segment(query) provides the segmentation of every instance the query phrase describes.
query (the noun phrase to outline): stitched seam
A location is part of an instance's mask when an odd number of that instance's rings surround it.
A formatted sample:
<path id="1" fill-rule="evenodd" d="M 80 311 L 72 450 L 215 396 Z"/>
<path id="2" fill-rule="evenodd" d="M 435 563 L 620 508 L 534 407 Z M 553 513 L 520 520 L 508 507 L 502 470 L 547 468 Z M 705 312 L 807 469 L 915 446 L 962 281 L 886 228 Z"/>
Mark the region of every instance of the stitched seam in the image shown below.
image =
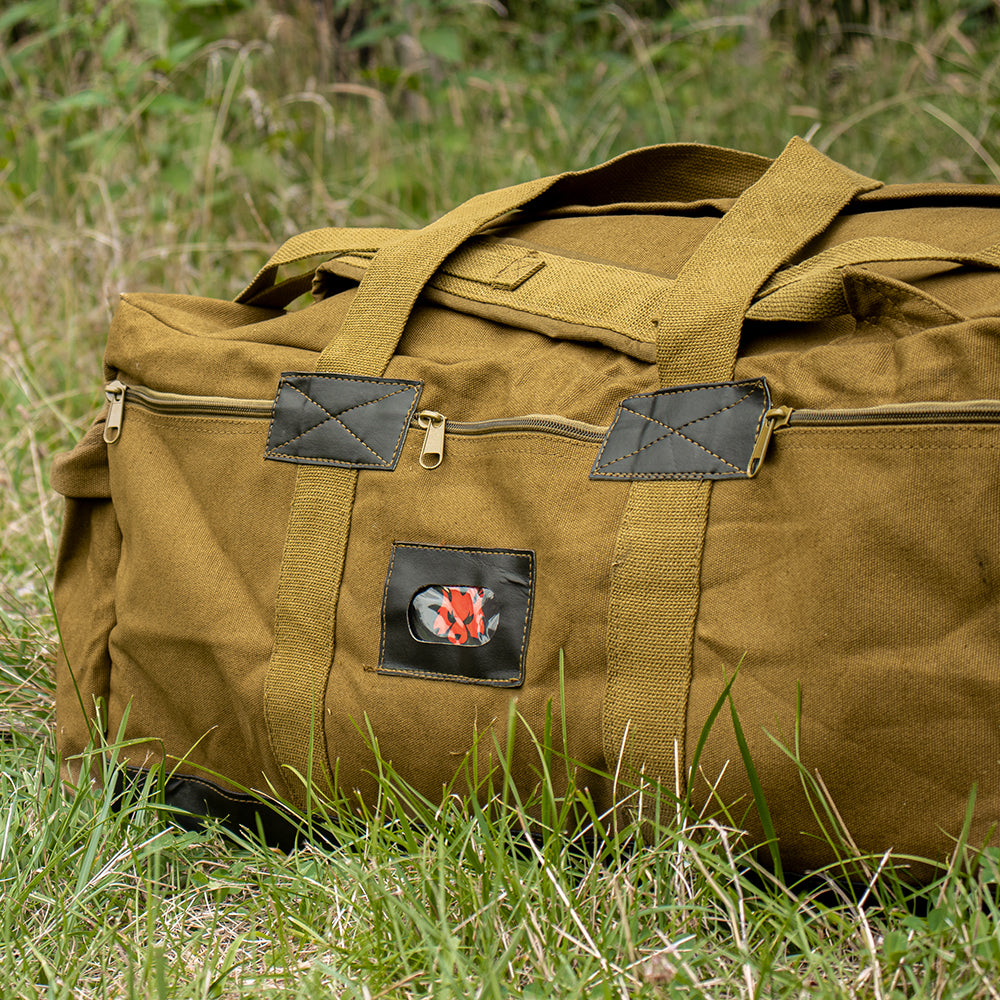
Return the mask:
<path id="1" fill-rule="evenodd" d="M 284 378 L 279 378 L 278 389 L 276 393 L 274 403 L 271 409 L 271 414 L 265 446 L 265 458 L 274 453 L 274 448 L 269 447 L 273 432 L 276 417 L 277 405 L 278 400 L 285 382 Z"/>
<path id="2" fill-rule="evenodd" d="M 266 449 L 265 454 L 270 453 L 275 453 L 280 448 L 285 447 L 293 441 L 297 440 L 316 428 L 326 423 L 329 418 L 329 414 L 327 419 L 319 419 L 316 424 L 292 438 L 286 441 L 278 442 L 270 449 Z M 288 382 L 282 380 L 279 385 L 279 389 L 272 412 L 272 417 L 269 429 L 268 437 L 270 440 L 273 430 L 273 426 L 277 417 L 278 407 L 278 403 L 281 393 L 287 389 L 296 389 Z M 305 394 L 300 391 L 301 396 Z"/>
<path id="3" fill-rule="evenodd" d="M 420 549 L 436 551 L 454 551 L 472 555 L 478 555 L 483 553 L 523 557 L 528 553 L 524 550 L 480 549 L 418 543 L 402 543 L 396 543 L 394 547 L 413 549 Z"/>
<path id="4" fill-rule="evenodd" d="M 647 417 L 627 407 L 622 404 L 620 413 L 628 412 L 645 419 L 651 423 L 654 423 L 666 428 L 668 433 L 661 435 L 641 448 L 634 451 L 610 460 L 599 468 L 606 468 L 615 463 L 634 456 L 668 438 L 671 432 L 677 433 L 674 429 L 659 421 Z M 682 438 L 684 435 L 677 434 Z"/>
<path id="5" fill-rule="evenodd" d="M 761 409 L 755 428 L 755 447 L 761 433 L 763 425 L 763 422 L 767 412 L 767 405 L 765 402 L 765 406 Z M 748 470 L 749 468 L 749 462 L 748 464 Z"/>
<path id="6" fill-rule="evenodd" d="M 411 422 L 420 395 L 422 390 L 422 382 L 421 387 L 405 386 L 399 391 L 404 391 L 408 389 L 413 391 L 411 402 L 404 419 L 401 424 L 399 433 L 393 450 L 392 459 L 386 464 L 391 467 L 397 459 L 404 439 Z"/>
<path id="7" fill-rule="evenodd" d="M 874 446 L 878 451 L 913 450 L 945 451 L 954 450 L 998 450 L 997 443 L 947 444 L 909 445 L 887 443 Z M 868 450 L 873 447 L 867 443 L 833 443 L 828 445 L 814 444 L 793 444 L 786 442 L 782 449 L 789 451 L 817 451 Z"/>
<path id="8" fill-rule="evenodd" d="M 793 424 L 779 429 L 782 437 L 788 437 L 790 431 L 794 431 L 789 440 L 798 439 L 798 435 L 805 434 L 812 436 L 844 435 L 852 437 L 859 434 L 868 435 L 886 434 L 903 435 L 918 432 L 922 434 L 947 434 L 959 429 L 973 430 L 978 433 L 997 433 L 1000 428 L 1000 424 L 994 421 L 977 419 L 977 411 L 968 410 L 968 419 L 947 422 L 935 421 L 933 411 L 929 412 L 926 419 L 922 421 L 899 425 L 874 423 L 865 425 L 801 425 Z"/>
<path id="9" fill-rule="evenodd" d="M 173 777 L 177 779 L 196 783 L 235 803 L 265 805 L 269 804 L 253 796 L 234 792 L 230 792 L 211 782 L 195 776 L 183 774 L 174 774 Z"/>
<path id="10" fill-rule="evenodd" d="M 294 454 L 285 454 L 276 452 L 272 450 L 265 450 L 265 457 L 277 461 L 285 461 L 292 464 L 321 464 L 350 469 L 369 469 L 392 470 L 392 461 L 365 462 L 360 460 L 336 459 L 303 456 Z"/>
<path id="11" fill-rule="evenodd" d="M 397 384 L 397 388 L 379 397 L 359 403 L 340 411 L 336 411 L 338 416 L 367 405 L 380 402 L 393 396 L 414 389 L 414 387 L 406 384 Z M 364 380 L 352 379 L 345 379 L 340 376 L 333 376 L 341 380 L 364 382 Z M 322 375 L 319 377 L 331 377 Z M 369 383 L 372 384 L 380 384 L 378 383 Z"/>
<path id="12" fill-rule="evenodd" d="M 385 648 L 387 633 L 387 623 L 386 619 L 390 580 L 392 575 L 397 547 L 395 542 L 391 548 L 390 561 L 385 581 L 381 612 L 381 631 L 379 657 L 379 671 L 383 668 L 385 653 Z"/>
<path id="13" fill-rule="evenodd" d="M 514 687 L 523 682 L 523 667 L 519 666 L 518 674 L 507 678 L 474 678 L 467 675 L 432 672 L 380 666 L 378 672 L 384 675 L 437 680 L 449 680 L 467 684 L 502 687 Z"/>
<path id="14" fill-rule="evenodd" d="M 625 406 L 623 401 L 613 423 L 605 437 L 598 452 L 591 475 L 603 474 L 623 478 L 631 474 L 602 472 L 611 465 L 625 458 L 633 457 L 644 449 L 608 461 L 602 464 L 602 457 L 606 446 L 612 438 L 619 419 L 624 410 L 666 427 L 680 437 L 691 442 L 726 465 L 742 474 L 746 471 L 712 452 L 708 449 L 660 421 L 656 421 Z M 734 385 L 734 383 L 715 383 L 696 387 L 657 391 L 639 395 L 645 398 L 651 398 L 658 395 L 673 395 L 700 391 Z M 763 386 L 759 378 L 750 386 L 745 395 L 738 400 L 704 417 L 698 418 L 680 426 L 687 427 L 704 419 L 715 416 L 743 402 Z M 689 474 L 675 473 L 633 473 L 631 477 L 679 477 Z M 757 434 L 759 434 L 765 411 L 763 409 L 757 423 Z M 669 435 L 663 435 L 643 448 L 651 447 L 664 439 Z M 704 475 L 700 473 L 691 475 Z"/>
<path id="15" fill-rule="evenodd" d="M 865 286 L 869 292 L 879 299 L 885 306 L 889 317 L 911 329 L 914 325 L 906 320 L 905 314 L 900 304 L 908 296 L 904 296 L 899 289 L 882 285 L 875 276 L 862 273 L 864 269 L 860 269 L 855 274 L 855 279 L 859 285 Z M 867 316 L 866 321 L 871 325 L 878 326 L 871 323 Z"/>
<path id="16" fill-rule="evenodd" d="M 667 429 L 668 433 L 661 436 L 639 449 L 611 460 L 598 468 L 606 468 L 616 462 L 633 457 L 667 439 L 672 433 L 694 445 L 724 464 L 737 472 L 744 472 L 741 468 L 718 455 L 698 442 L 681 433 L 676 429 L 660 421 L 623 406 L 622 409 L 650 422 L 658 425 Z"/>
<path id="17" fill-rule="evenodd" d="M 524 257 L 534 253 L 530 249 L 506 244 L 490 244 L 486 239 L 474 238 L 462 247 L 452 253 L 439 269 L 439 272 L 483 284 L 489 284 L 489 278 L 471 277 L 468 272 L 476 269 L 476 261 L 480 261 L 480 272 L 489 268 L 494 269 L 494 273 L 498 274 Z"/>
<path id="18" fill-rule="evenodd" d="M 488 456 L 507 455 L 537 456 L 544 457 L 557 457 L 561 458 L 568 457 L 565 450 L 555 450 L 535 449 L 527 446 L 516 448 L 491 448 L 486 452 Z M 455 456 L 455 446 L 453 442 L 449 446 L 449 456 Z M 572 442 L 576 445 L 587 446 L 588 442 Z"/>
<path id="19" fill-rule="evenodd" d="M 528 253 L 523 257 L 508 264 L 495 274 L 489 283 L 491 287 L 498 290 L 512 292 L 517 290 L 521 285 L 545 266 L 545 261 L 536 255 Z"/>
<path id="20" fill-rule="evenodd" d="M 288 385 L 291 389 L 297 392 L 327 414 L 327 420 L 322 420 L 305 431 L 288 440 L 281 443 L 276 447 L 287 447 L 307 434 L 312 432 L 318 427 L 332 420 L 341 426 L 344 430 L 382 463 L 386 465 L 386 459 L 373 449 L 353 432 L 340 420 L 339 416 L 364 404 L 357 404 L 335 414 L 330 412 L 320 403 L 294 385 Z M 398 389 L 396 393 L 391 393 L 369 402 L 374 403 L 403 391 Z"/>
<path id="21" fill-rule="evenodd" d="M 282 379 L 279 386 L 279 394 L 286 387 L 293 389 L 327 414 L 327 420 L 321 420 L 300 434 L 265 450 L 265 455 L 274 455 L 278 449 L 286 447 L 330 420 L 334 420 L 349 434 L 376 458 L 377 462 L 351 462 L 341 459 L 310 458 L 297 456 L 304 461 L 323 463 L 339 463 L 354 467 L 390 467 L 404 435 L 417 400 L 415 393 L 390 458 L 383 457 L 349 429 L 338 417 L 362 406 L 374 404 L 402 393 L 414 390 L 413 386 L 396 383 L 388 383 L 399 387 L 383 396 L 361 403 L 356 404 L 334 414 L 330 413 L 324 406 L 287 380 Z M 372 385 L 384 384 L 348 377 L 315 373 L 315 376 Z M 267 435 L 270 439 L 277 410 L 277 399 Z"/>
<path id="22" fill-rule="evenodd" d="M 378 672 L 399 676 L 413 676 L 428 679 L 458 680 L 464 683 L 498 686 L 511 686 L 514 679 L 521 685 L 524 680 L 526 647 L 533 601 L 534 579 L 534 558 L 524 551 L 467 549 L 454 546 L 439 546 L 416 543 L 393 543 L 389 569 L 386 578 L 382 607 L 382 624 Z M 443 551 L 454 551 L 472 555 L 487 553 L 528 559 L 528 600 L 525 613 L 517 673 L 515 677 L 501 680 L 489 679 L 479 679 L 461 675 L 385 667 L 386 613 L 389 584 L 397 549 Z"/>
<path id="23" fill-rule="evenodd" d="M 592 468 L 592 474 L 597 473 L 599 469 L 604 468 L 613 463 L 609 461 L 602 466 L 601 462 L 604 451 L 608 443 L 612 438 L 616 427 L 623 411 L 623 406 L 620 404 L 618 410 L 612 423 L 600 446 Z"/>
<path id="24" fill-rule="evenodd" d="M 639 480 L 656 481 L 699 481 L 746 478 L 745 476 L 737 473 L 701 473 L 695 472 L 673 473 L 594 473 L 594 479 L 606 478 L 618 481 L 635 481 Z"/>
<path id="25" fill-rule="evenodd" d="M 711 419 L 739 405 L 752 397 L 753 393 L 760 387 L 760 382 L 750 387 L 746 393 L 739 399 L 729 404 L 718 409 L 714 412 L 687 422 L 687 423 L 680 425 L 678 429 L 689 427 L 703 420 Z"/>
<path id="26" fill-rule="evenodd" d="M 650 479 L 655 480 L 683 480 L 726 479 L 747 478 L 745 470 L 738 469 L 731 473 L 710 471 L 704 472 L 678 472 L 674 473 L 636 472 L 624 472 L 620 473 L 594 470 L 591 474 L 592 478 L 610 478 L 620 480 Z"/>
<path id="27" fill-rule="evenodd" d="M 604 434 L 600 439 L 595 435 L 591 440 L 563 435 L 554 431 L 524 429 L 512 430 L 498 429 L 471 434 L 464 434 L 458 431 L 445 430 L 449 437 L 449 449 L 469 444 L 476 444 L 482 447 L 481 442 L 485 439 L 502 439 L 506 441 L 522 440 L 526 441 L 557 438 L 560 445 L 571 445 L 593 446 L 603 440 Z"/>
<path id="28" fill-rule="evenodd" d="M 879 278 L 859 266 L 853 274 L 858 284 L 863 285 L 890 308 L 889 317 L 906 326 L 908 330 L 924 330 L 906 316 L 901 304 L 909 302 L 919 302 L 936 312 L 939 321 L 962 322 L 969 318 L 915 286 L 911 290 L 885 286 Z M 878 326 L 866 320 L 870 326 Z"/>
<path id="29" fill-rule="evenodd" d="M 528 596 L 522 633 L 521 649 L 519 656 L 517 678 L 522 684 L 524 679 L 526 648 L 530 618 L 533 604 L 534 584 L 534 560 L 533 556 L 528 556 Z"/>
<path id="30" fill-rule="evenodd" d="M 643 393 L 638 393 L 626 398 L 650 398 L 658 396 L 676 395 L 699 392 L 711 389 L 738 387 L 747 383 L 733 382 L 716 382 L 698 385 L 655 390 Z M 759 385 L 760 380 L 756 379 L 755 384 Z"/>

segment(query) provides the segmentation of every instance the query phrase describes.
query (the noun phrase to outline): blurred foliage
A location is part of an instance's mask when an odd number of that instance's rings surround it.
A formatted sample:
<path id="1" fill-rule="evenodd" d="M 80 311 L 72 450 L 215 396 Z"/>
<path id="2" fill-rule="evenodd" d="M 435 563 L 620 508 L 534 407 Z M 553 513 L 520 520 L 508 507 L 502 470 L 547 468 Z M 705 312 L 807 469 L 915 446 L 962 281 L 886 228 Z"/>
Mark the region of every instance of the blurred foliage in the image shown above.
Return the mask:
<path id="1" fill-rule="evenodd" d="M 294 232 L 326 225 L 418 226 L 476 193 L 545 174 L 592 165 L 628 149 L 660 142 L 699 141 L 775 155 L 795 133 L 858 171 L 887 180 L 999 181 L 1000 35 L 997 0 L 551 0 L 68 0 L 10 0 L 0 8 L 0 261 L 6 280 L 0 296 L 0 417 L 17 431 L 0 452 L 0 503 L 6 502 L 1 546 L 26 568 L 39 560 L 38 537 L 52 549 L 56 518 L 45 505 L 47 456 L 65 445 L 95 401 L 100 347 L 119 291 L 143 286 L 224 297 L 236 294 L 277 244 Z"/>
<path id="2" fill-rule="evenodd" d="M 299 229 L 325 224 L 418 224 L 482 189 L 600 161 L 632 147 L 663 141 L 706 141 L 774 155 L 796 132 L 857 169 L 889 179 L 1000 180 L 994 120 L 1000 98 L 998 0 L 904 2 L 900 0 L 548 0 L 263 0 L 19 0 L 0 12 L 0 98 L 7 112 L 0 136 L 0 211 L 88 227 L 115 242 L 132 235 L 186 245 L 269 244 Z"/>

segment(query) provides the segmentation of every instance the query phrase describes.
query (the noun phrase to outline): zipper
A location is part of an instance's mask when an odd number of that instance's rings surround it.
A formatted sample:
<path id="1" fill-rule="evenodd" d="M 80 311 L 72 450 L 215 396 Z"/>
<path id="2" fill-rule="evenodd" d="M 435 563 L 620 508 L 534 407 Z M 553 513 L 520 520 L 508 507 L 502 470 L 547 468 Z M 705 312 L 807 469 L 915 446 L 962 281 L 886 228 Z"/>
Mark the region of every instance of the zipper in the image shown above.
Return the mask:
<path id="1" fill-rule="evenodd" d="M 963 402 L 938 402 L 886 405 L 867 408 L 853 408 L 822 410 L 808 409 L 795 409 L 787 406 L 773 407 L 765 413 L 748 467 L 748 476 L 753 477 L 759 469 L 774 432 L 787 427 L 824 427 L 901 426 L 923 424 L 1000 423 L 1000 400 L 975 400 Z"/>
<path id="2" fill-rule="evenodd" d="M 120 436 L 126 398 L 128 402 L 152 413 L 176 415 L 240 418 L 253 418 L 270 417 L 274 400 L 246 399 L 224 397 L 186 395 L 155 390 L 146 387 L 115 380 L 106 385 L 104 391 L 109 406 L 103 437 L 108 444 L 116 442 Z"/>
<path id="3" fill-rule="evenodd" d="M 776 406 L 765 412 L 748 465 L 748 476 L 752 478 L 759 470 L 775 432 L 786 428 L 827 427 L 897 426 L 923 424 L 1000 423 L 1000 400 L 975 400 L 962 402 L 933 402 L 822 410 Z M 419 459 L 421 467 L 436 469 L 443 462 L 446 435 L 470 436 L 515 433 L 548 434 L 579 441 L 598 443 L 606 436 L 607 428 L 555 415 L 534 414 L 472 422 L 453 421 L 437 411 L 423 410 L 414 415 L 412 423 L 425 432 Z M 120 436 L 126 401 L 152 413 L 177 415 L 240 418 L 266 418 L 271 416 L 274 400 L 187 395 L 162 391 L 114 380 L 104 387 L 108 410 L 103 437 L 108 444 L 116 443 Z"/>
<path id="4" fill-rule="evenodd" d="M 837 425 L 841 426 L 896 425 L 931 423 L 1000 423 L 1000 400 L 975 400 L 962 402 L 942 402 L 887 405 L 868 408 L 821 410 L 795 409 L 780 407 L 775 410 L 788 410 L 788 420 L 777 425 L 812 426 Z"/>
<path id="5" fill-rule="evenodd" d="M 437 468 L 444 459 L 445 435 L 476 436 L 523 432 L 541 434 L 548 434 L 574 440 L 597 443 L 602 441 L 607 432 L 607 428 L 554 415 L 532 414 L 511 418 L 499 418 L 474 422 L 460 422 L 450 420 L 437 411 L 423 410 L 414 415 L 414 424 L 425 431 L 419 459 L 420 465 L 427 470 Z"/>

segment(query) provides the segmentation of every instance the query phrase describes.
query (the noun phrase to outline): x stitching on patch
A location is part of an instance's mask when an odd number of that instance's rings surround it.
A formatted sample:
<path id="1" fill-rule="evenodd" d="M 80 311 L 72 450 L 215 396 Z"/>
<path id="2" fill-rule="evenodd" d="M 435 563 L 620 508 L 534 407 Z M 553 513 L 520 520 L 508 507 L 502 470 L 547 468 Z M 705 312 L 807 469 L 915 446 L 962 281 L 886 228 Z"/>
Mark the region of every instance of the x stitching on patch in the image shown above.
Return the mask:
<path id="1" fill-rule="evenodd" d="M 703 421 L 711 419 L 749 399 L 752 394 L 752 389 L 744 394 L 741 398 L 719 408 L 712 412 L 685 422 L 674 427 L 660 420 L 641 413 L 622 403 L 622 410 L 641 418 L 652 424 L 656 424 L 665 428 L 667 433 L 663 434 L 627 455 L 616 458 L 596 467 L 603 470 L 625 457 L 633 457 L 654 446 L 672 435 L 682 438 L 724 464 L 737 471 L 741 471 L 739 467 L 728 461 L 687 435 L 681 433 L 682 429 Z M 692 392 L 698 390 L 690 389 L 679 392 Z"/>
<path id="2" fill-rule="evenodd" d="M 373 405 L 406 391 L 408 387 L 402 387 L 376 398 L 349 406 L 335 413 L 331 412 L 318 401 L 297 387 L 286 383 L 285 388 L 290 388 L 297 392 L 319 409 L 328 415 L 326 420 L 321 420 L 287 440 L 275 444 L 276 448 L 285 447 L 331 420 L 336 422 L 352 437 L 356 440 L 380 462 L 387 465 L 391 463 L 392 458 L 386 458 L 370 447 L 368 443 L 359 438 L 339 417 L 363 406 Z"/>

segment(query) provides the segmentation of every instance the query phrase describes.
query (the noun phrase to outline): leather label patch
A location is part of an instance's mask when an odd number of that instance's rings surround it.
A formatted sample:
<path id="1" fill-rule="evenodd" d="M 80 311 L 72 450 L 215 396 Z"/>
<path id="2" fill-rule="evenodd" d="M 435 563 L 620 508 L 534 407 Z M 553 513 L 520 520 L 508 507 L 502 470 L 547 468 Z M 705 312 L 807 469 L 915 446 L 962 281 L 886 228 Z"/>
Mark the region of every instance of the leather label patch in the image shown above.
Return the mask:
<path id="1" fill-rule="evenodd" d="M 378 673 L 512 687 L 523 684 L 534 588 L 534 553 L 530 551 L 469 548 L 395 542 L 385 583 L 382 612 L 382 632 Z"/>
<path id="2" fill-rule="evenodd" d="M 301 464 L 320 464 L 348 468 L 392 470 L 395 466 L 422 388 L 421 382 L 372 378 L 320 372 L 306 373 L 288 372 L 280 376 L 264 458 Z"/>
<path id="3" fill-rule="evenodd" d="M 751 457 L 771 403 L 766 379 L 760 378 L 746 381 L 672 387 L 626 398 L 620 405 L 614 420 L 605 437 L 590 475 L 591 479 L 641 480 L 646 479 L 687 480 L 749 478 Z"/>

